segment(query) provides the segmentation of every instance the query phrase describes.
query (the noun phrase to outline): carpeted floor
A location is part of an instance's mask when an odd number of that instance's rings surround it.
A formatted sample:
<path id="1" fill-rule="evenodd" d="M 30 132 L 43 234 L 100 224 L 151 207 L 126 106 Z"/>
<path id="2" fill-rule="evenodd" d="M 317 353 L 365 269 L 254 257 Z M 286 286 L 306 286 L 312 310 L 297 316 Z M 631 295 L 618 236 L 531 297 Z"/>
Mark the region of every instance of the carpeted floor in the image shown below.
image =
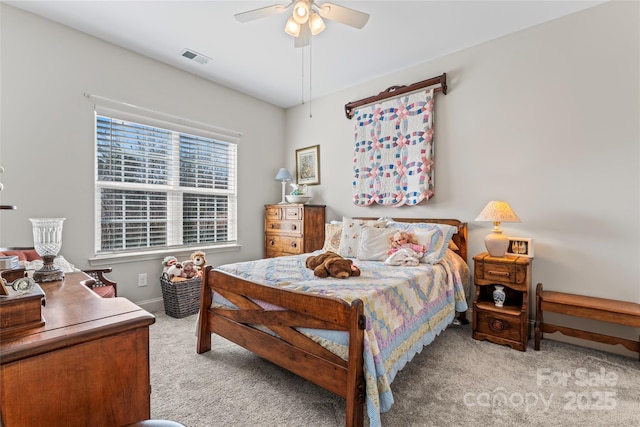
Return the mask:
<path id="1" fill-rule="evenodd" d="M 395 401 L 389 412 L 381 414 L 384 427 L 429 426 L 595 426 L 640 427 L 640 362 L 634 359 L 549 340 L 543 341 L 541 352 L 535 352 L 531 345 L 525 353 L 491 343 L 472 340 L 470 326 L 451 326 L 399 373 L 392 385 Z M 197 316 L 175 319 L 156 312 L 156 323 L 151 326 L 150 350 L 151 354 L 152 418 L 178 421 L 190 427 L 233 426 L 344 426 L 344 400 L 262 359 L 224 339 L 214 336 L 212 352 L 197 355 L 195 331 Z"/>

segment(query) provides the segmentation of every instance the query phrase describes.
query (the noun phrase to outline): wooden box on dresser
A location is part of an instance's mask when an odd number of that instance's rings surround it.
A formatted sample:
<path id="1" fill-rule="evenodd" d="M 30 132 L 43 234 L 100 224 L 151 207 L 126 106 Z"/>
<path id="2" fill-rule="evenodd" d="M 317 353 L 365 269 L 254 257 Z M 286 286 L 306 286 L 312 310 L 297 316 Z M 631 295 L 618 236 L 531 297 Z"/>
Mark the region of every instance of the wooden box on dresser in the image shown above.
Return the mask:
<path id="1" fill-rule="evenodd" d="M 322 248 L 324 243 L 325 213 L 325 205 L 292 204 L 277 204 L 273 205 L 265 205 L 265 258 L 300 254 L 314 251 Z"/>
<path id="2" fill-rule="evenodd" d="M 508 345 L 515 350 L 526 351 L 528 338 L 529 302 L 529 290 L 531 282 L 531 258 L 514 256 L 494 257 L 484 252 L 474 257 L 474 282 L 476 290 L 473 308 L 473 338 L 479 340 L 486 340 L 499 344 Z M 506 294 L 503 306 L 499 307 L 494 303 L 493 294 L 496 285 L 502 285 Z"/>

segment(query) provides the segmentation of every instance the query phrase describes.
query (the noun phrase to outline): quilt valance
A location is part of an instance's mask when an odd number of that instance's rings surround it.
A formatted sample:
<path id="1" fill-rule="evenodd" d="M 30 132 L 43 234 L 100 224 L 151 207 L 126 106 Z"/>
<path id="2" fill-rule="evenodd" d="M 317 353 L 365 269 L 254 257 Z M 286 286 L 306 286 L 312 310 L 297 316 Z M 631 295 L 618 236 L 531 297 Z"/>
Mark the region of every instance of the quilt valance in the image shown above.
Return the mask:
<path id="1" fill-rule="evenodd" d="M 434 135 L 433 130 L 434 94 L 436 89 L 446 93 L 446 74 L 408 86 L 390 88 L 376 96 L 345 105 L 348 117 L 351 107 L 358 106 L 353 112 L 355 119 L 355 136 L 353 188 L 353 204 L 360 206 L 367 206 L 375 203 L 385 206 L 415 205 L 434 196 Z M 434 84 L 440 84 L 439 88 L 433 88 Z"/>

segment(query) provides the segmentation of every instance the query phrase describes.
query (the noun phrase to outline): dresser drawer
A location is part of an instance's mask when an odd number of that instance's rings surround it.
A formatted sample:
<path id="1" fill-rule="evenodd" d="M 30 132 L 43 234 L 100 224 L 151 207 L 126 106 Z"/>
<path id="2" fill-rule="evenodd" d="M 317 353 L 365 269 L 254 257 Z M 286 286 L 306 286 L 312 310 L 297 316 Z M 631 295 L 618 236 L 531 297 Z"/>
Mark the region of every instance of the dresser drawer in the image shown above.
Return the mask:
<path id="1" fill-rule="evenodd" d="M 476 315 L 477 317 L 475 333 L 476 332 L 514 341 L 522 341 L 521 330 L 521 316 L 516 317 L 490 311 L 483 311 L 474 306 L 474 310 L 477 310 Z"/>
<path id="2" fill-rule="evenodd" d="M 280 221 L 270 220 L 268 219 L 265 224 L 265 231 L 267 234 L 274 233 L 285 233 L 293 235 L 302 235 L 303 230 L 303 226 L 302 221 L 285 221 L 287 220 Z"/>
<path id="3" fill-rule="evenodd" d="M 278 256 L 274 254 L 281 253 L 290 255 L 303 253 L 303 242 L 301 237 L 297 237 L 278 235 L 266 235 L 265 240 L 266 256 Z"/>
<path id="4" fill-rule="evenodd" d="M 266 207 L 265 218 L 267 220 L 275 221 L 282 220 L 301 220 L 303 215 L 302 212 L 302 208 L 297 205 L 285 205 L 281 206 L 275 205 Z"/>

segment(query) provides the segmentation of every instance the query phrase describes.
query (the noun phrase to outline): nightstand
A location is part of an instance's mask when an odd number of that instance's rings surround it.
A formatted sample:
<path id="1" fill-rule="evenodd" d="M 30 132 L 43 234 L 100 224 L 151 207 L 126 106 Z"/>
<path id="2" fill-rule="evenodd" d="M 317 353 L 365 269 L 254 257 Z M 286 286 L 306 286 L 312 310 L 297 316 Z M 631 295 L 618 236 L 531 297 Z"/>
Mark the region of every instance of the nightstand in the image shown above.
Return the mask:
<path id="1" fill-rule="evenodd" d="M 497 344 L 508 345 L 515 350 L 526 351 L 528 336 L 529 304 L 529 291 L 531 280 L 531 258 L 514 256 L 494 257 L 484 252 L 474 257 L 474 282 L 476 290 L 473 308 L 473 338 L 479 340 L 487 340 Z M 502 307 L 495 306 L 493 298 L 494 285 L 504 285 L 505 299 Z"/>
<path id="2" fill-rule="evenodd" d="M 276 205 L 265 205 L 265 258 L 307 253 L 322 248 L 324 243 L 325 215 L 325 205 L 289 204 L 278 204 Z"/>

